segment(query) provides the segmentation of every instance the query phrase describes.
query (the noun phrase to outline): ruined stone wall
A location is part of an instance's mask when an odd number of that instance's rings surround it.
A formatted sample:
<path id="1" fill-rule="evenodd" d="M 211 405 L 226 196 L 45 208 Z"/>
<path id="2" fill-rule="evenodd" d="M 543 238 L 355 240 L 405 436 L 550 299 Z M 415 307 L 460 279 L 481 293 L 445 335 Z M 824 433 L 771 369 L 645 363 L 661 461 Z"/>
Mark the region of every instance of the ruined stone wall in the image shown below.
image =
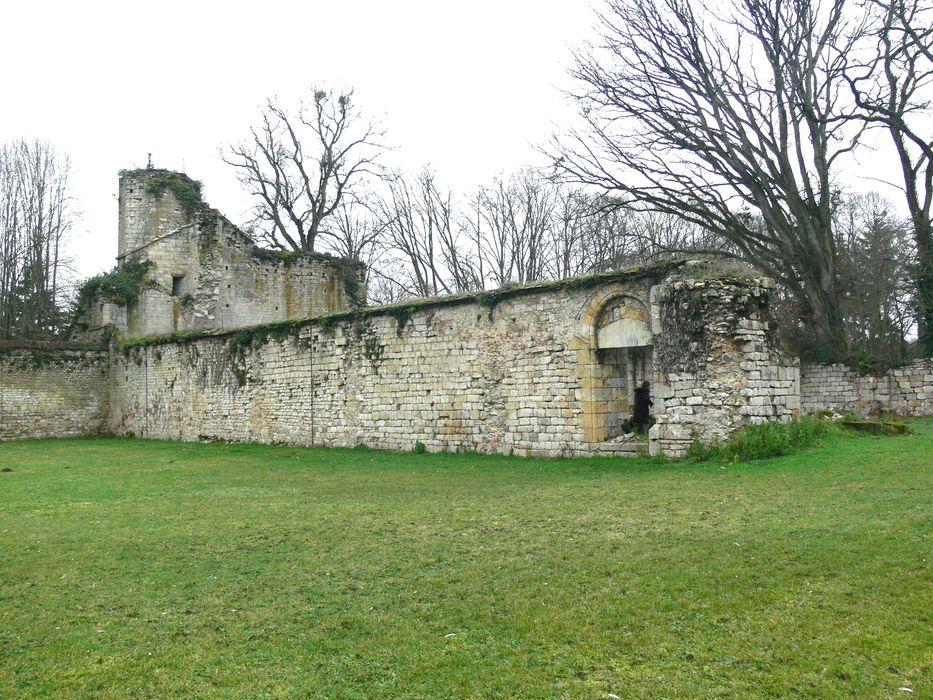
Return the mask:
<path id="1" fill-rule="evenodd" d="M 139 303 L 129 312 L 127 330 L 130 335 L 149 335 L 185 330 L 236 328 L 286 319 L 329 314 L 344 310 L 351 305 L 347 287 L 359 281 L 353 278 L 361 273 L 352 264 L 324 256 L 287 257 L 263 254 L 235 227 L 224 219 L 216 218 L 153 243 L 137 255 L 154 263 L 148 276 L 151 287 L 143 290 Z"/>
<path id="2" fill-rule="evenodd" d="M 903 367 L 889 370 L 882 376 L 861 375 L 845 365 L 806 365 L 801 368 L 801 402 L 802 410 L 809 413 L 829 410 L 848 411 L 863 416 L 875 415 L 888 412 L 906 416 L 933 415 L 933 359 L 917 360 Z"/>
<path id="3" fill-rule="evenodd" d="M 64 437 L 99 434 L 107 424 L 109 394 L 109 353 L 99 349 L 30 348 L 9 346 L 0 348 L 0 440 L 31 438 Z"/>
<path id="4" fill-rule="evenodd" d="M 194 209 L 186 209 L 175 195 L 170 192 L 155 193 L 150 191 L 152 179 L 176 174 L 160 170 L 136 170 L 138 171 L 121 172 L 118 187 L 118 260 L 122 260 L 153 242 L 192 224 L 191 215 Z M 197 183 L 185 177 L 193 188 Z"/>
<path id="5" fill-rule="evenodd" d="M 655 288 L 652 307 L 658 332 L 655 354 L 657 424 L 651 429 L 652 437 L 667 454 L 682 454 L 697 437 L 703 442 L 727 440 L 738 426 L 774 420 L 787 422 L 800 414 L 800 378 L 798 361 L 781 352 L 769 311 L 769 300 L 773 285 L 769 279 L 751 280 L 745 283 L 713 278 L 706 279 L 674 278 Z"/>
<path id="6" fill-rule="evenodd" d="M 69 330 L 69 339 L 74 342 L 103 342 L 107 340 L 115 329 L 125 332 L 127 325 L 127 314 L 128 310 L 125 305 L 108 300 L 102 294 L 97 294 L 86 306 L 78 311 Z"/>
<path id="7" fill-rule="evenodd" d="M 578 418 L 581 409 L 576 397 L 580 384 L 576 352 L 568 348 L 575 322 L 563 299 L 526 297 L 491 308 L 470 302 L 415 311 L 386 314 L 304 325 L 280 339 L 244 333 L 183 343 L 133 349 L 116 357 L 113 429 L 147 436 L 188 440 L 203 438 L 352 446 L 363 443 L 375 448 L 410 450 L 420 441 L 432 450 L 475 450 L 493 452 L 573 454 L 585 439 Z"/>
<path id="8" fill-rule="evenodd" d="M 114 357 L 111 430 L 149 437 L 186 440 L 208 439 L 354 446 L 408 450 L 421 441 L 430 450 L 462 450 L 539 455 L 630 454 L 648 451 L 648 442 L 608 440 L 620 403 L 617 369 L 600 354 L 596 323 L 606 305 L 624 296 L 634 307 L 651 309 L 651 324 L 658 333 L 667 332 L 669 297 L 660 286 L 659 270 L 625 277 L 539 285 L 534 288 L 383 309 L 216 336 L 150 344 L 129 344 Z M 741 425 L 768 417 L 783 420 L 795 414 L 796 369 L 772 353 L 758 301 L 749 302 L 726 318 L 700 343 L 688 341 L 683 351 L 691 355 L 676 372 L 654 365 L 657 424 L 652 431 L 651 449 L 673 455 L 682 453 L 691 440 L 726 436 Z M 738 294 L 753 299 L 761 284 L 742 282 Z M 720 299 L 731 283 L 723 282 L 713 290 Z"/>
<path id="9" fill-rule="evenodd" d="M 200 287 L 195 295 L 195 316 L 201 312 L 202 323 L 192 327 L 232 328 L 265 323 L 278 320 L 330 314 L 345 310 L 361 299 L 350 299 L 350 295 L 363 293 L 352 288 L 359 280 L 361 269 L 352 263 L 321 255 L 295 256 L 279 256 L 260 251 L 235 227 L 224 219 L 220 219 L 215 230 L 207 235 L 216 245 L 204 247 L 202 231 L 202 250 L 200 254 Z"/>
<path id="10" fill-rule="evenodd" d="M 284 319 L 314 316 L 342 311 L 363 300 L 366 291 L 361 288 L 362 269 L 359 264 L 321 254 L 284 255 L 260 249 L 234 225 L 200 199 L 200 185 L 183 174 L 159 170 L 140 170 L 123 173 L 120 177 L 118 263 L 133 261 L 151 263 L 139 301 L 122 313 L 108 309 L 101 299 L 86 312 L 81 325 L 91 337 L 105 324 L 112 323 L 131 336 L 162 334 L 185 330 L 240 327 Z"/>

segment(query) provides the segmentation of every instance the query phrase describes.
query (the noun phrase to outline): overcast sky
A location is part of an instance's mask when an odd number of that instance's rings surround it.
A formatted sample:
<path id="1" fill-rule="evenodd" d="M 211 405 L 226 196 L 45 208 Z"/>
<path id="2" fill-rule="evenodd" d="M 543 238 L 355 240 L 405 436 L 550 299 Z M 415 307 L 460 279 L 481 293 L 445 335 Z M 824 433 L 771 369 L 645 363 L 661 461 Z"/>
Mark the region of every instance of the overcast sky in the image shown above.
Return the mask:
<path id="1" fill-rule="evenodd" d="M 594 35 L 596 0 L 383 0 L 224 2 L 161 0 L 134 2 L 9 0 L 0 12 L 5 32 L 0 47 L 4 91 L 0 113 L 0 143 L 19 138 L 47 140 L 72 159 L 74 194 L 83 215 L 69 247 L 81 279 L 114 266 L 117 243 L 117 171 L 145 166 L 150 151 L 155 166 L 183 171 L 203 182 L 205 198 L 235 222 L 242 223 L 249 204 L 230 167 L 219 161 L 218 148 L 246 137 L 267 97 L 278 95 L 284 105 L 294 104 L 315 85 L 355 88 L 355 99 L 365 113 L 382 121 L 393 149 L 386 164 L 412 171 L 428 163 L 436 168 L 440 182 L 461 193 L 529 164 L 543 164 L 535 148 L 571 119 L 573 111 L 561 91 L 570 87 L 571 49 Z M 861 190 L 876 189 L 899 203 L 899 193 L 871 178 L 897 179 L 882 133 L 867 138 L 881 147 L 859 151 L 858 160 L 845 164 L 844 184 Z"/>
<path id="2" fill-rule="evenodd" d="M 571 115 L 559 88 L 566 87 L 571 48 L 592 35 L 593 5 L 589 0 L 471 0 L 467 2 L 384 0 L 225 2 L 154 0 L 147 2 L 7 2 L 0 13 L 5 29 L 0 48 L 4 93 L 0 119 L 0 143 L 21 137 L 45 139 L 72 158 L 74 194 L 84 215 L 73 236 L 71 249 L 81 278 L 111 267 L 117 251 L 117 170 L 145 166 L 150 151 L 155 166 L 181 170 L 203 182 L 206 199 L 237 223 L 249 206 L 230 168 L 219 161 L 218 148 L 246 136 L 267 96 L 278 95 L 285 104 L 295 102 L 313 85 L 352 86 L 361 109 L 384 122 L 393 151 L 390 164 L 412 170 L 430 162 L 442 181 L 457 191 L 468 190 L 498 174 L 540 161 L 533 148 Z"/>

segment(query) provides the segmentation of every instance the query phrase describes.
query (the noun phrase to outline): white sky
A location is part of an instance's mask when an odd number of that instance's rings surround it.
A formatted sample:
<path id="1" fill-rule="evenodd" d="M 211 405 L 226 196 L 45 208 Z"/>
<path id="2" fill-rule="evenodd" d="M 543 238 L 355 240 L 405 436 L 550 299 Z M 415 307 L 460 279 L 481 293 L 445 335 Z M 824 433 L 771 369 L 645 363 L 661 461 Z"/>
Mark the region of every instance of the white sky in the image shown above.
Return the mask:
<path id="1" fill-rule="evenodd" d="M 83 215 L 69 246 L 80 278 L 111 268 L 117 251 L 117 170 L 144 166 L 151 151 L 154 166 L 182 170 L 204 183 L 205 199 L 235 221 L 241 221 L 249 204 L 230 168 L 219 161 L 218 148 L 245 137 L 266 97 L 277 94 L 285 104 L 295 103 L 315 83 L 337 88 L 352 86 L 362 111 L 381 120 L 395 149 L 386 162 L 409 171 L 430 162 L 442 181 L 457 191 L 467 191 L 497 175 L 541 160 L 533 149 L 572 114 L 559 89 L 566 86 L 571 48 L 592 35 L 594 17 L 591 0 L 384 0 L 224 2 L 193 0 L 22 2 L 7 1 L 0 10 L 4 36 L 0 48 L 4 95 L 0 112 L 0 143 L 21 137 L 45 139 L 72 158 L 74 194 Z"/>
<path id="2" fill-rule="evenodd" d="M 205 199 L 237 223 L 242 221 L 250 203 L 230 168 L 219 160 L 218 148 L 245 138 L 266 98 L 277 94 L 285 105 L 296 104 L 312 85 L 355 89 L 356 100 L 365 114 L 381 120 L 393 150 L 385 164 L 412 171 L 427 163 L 436 168 L 440 181 L 461 194 L 528 164 L 542 163 L 534 147 L 570 121 L 574 113 L 560 89 L 569 87 L 570 50 L 594 34 L 596 0 L 300 0 L 207 2 L 202 0 L 32 1 L 7 0 L 0 9 L 3 98 L 0 104 L 0 143 L 19 138 L 47 140 L 73 160 L 73 191 L 83 215 L 71 238 L 70 250 L 79 279 L 110 268 L 115 263 L 117 228 L 117 171 L 144 166 L 151 151 L 154 166 L 182 170 L 204 183 Z M 897 180 L 882 133 L 871 135 L 879 150 L 863 150 L 844 175 L 846 183 L 860 190 L 877 189 L 898 203 L 901 195 L 870 178 Z"/>

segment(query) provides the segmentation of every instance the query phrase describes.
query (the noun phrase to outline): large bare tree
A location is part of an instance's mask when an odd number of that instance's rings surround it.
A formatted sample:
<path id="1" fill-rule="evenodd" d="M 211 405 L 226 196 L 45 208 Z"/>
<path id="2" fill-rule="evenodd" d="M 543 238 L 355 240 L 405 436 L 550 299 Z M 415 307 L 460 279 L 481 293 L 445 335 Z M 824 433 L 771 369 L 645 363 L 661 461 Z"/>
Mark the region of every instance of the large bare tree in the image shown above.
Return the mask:
<path id="1" fill-rule="evenodd" d="M 886 129 L 897 155 L 902 177 L 902 185 L 911 221 L 916 252 L 916 279 L 919 339 L 921 347 L 927 355 L 933 355 L 933 227 L 931 223 L 931 206 L 933 202 L 933 115 L 930 108 L 933 97 L 933 5 L 923 0 L 869 0 L 870 15 L 869 34 L 875 41 L 874 50 L 853 56 L 847 78 L 860 110 L 858 118 Z"/>
<path id="2" fill-rule="evenodd" d="M 365 121 L 354 101 L 352 89 L 336 94 L 323 89 L 314 89 L 310 102 L 302 102 L 297 110 L 290 112 L 275 99 L 270 99 L 263 110 L 260 124 L 251 128 L 250 138 L 239 144 L 230 146 L 223 156 L 225 162 L 235 168 L 242 185 L 256 201 L 252 226 L 258 242 L 283 250 L 314 251 L 320 238 L 340 237 L 336 228 L 328 225 L 329 219 L 352 193 L 353 187 L 366 175 L 378 172 L 377 159 L 384 147 L 382 141 L 383 133 L 374 121 Z"/>
<path id="3" fill-rule="evenodd" d="M 622 197 L 628 206 L 672 214 L 726 238 L 737 255 L 754 262 L 779 279 L 803 301 L 819 343 L 837 357 L 847 350 L 847 341 L 835 286 L 835 254 L 832 224 L 834 166 L 857 142 L 860 129 L 847 119 L 853 104 L 841 76 L 848 47 L 859 33 L 845 22 L 844 0 L 832 0 L 823 6 L 815 0 L 737 0 L 716 13 L 688 0 L 610 0 L 600 18 L 601 40 L 578 51 L 573 72 L 582 88 L 576 95 L 586 127 L 555 144 L 555 162 L 566 176 Z"/>
<path id="4" fill-rule="evenodd" d="M 63 306 L 64 278 L 67 267 L 63 252 L 63 243 L 74 222 L 75 212 L 69 190 L 70 165 L 68 157 L 60 154 L 47 142 L 19 140 L 0 146 L 0 338 L 42 338 L 54 335 L 61 330 L 64 319 Z"/>

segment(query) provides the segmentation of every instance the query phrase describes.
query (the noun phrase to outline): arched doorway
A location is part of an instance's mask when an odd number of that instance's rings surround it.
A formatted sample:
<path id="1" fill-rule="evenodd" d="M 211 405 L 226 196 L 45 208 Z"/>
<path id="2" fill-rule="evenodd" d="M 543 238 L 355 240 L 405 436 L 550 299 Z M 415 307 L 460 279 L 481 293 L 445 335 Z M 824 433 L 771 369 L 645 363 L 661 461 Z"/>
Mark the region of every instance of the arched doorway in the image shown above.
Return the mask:
<path id="1" fill-rule="evenodd" d="M 597 360 L 601 366 L 603 380 L 602 403 L 606 440 L 617 438 L 626 432 L 634 407 L 635 389 L 645 381 L 651 381 L 653 368 L 653 338 L 649 327 L 648 310 L 641 301 L 632 297 L 623 296 L 608 300 L 597 316 L 595 326 Z"/>

